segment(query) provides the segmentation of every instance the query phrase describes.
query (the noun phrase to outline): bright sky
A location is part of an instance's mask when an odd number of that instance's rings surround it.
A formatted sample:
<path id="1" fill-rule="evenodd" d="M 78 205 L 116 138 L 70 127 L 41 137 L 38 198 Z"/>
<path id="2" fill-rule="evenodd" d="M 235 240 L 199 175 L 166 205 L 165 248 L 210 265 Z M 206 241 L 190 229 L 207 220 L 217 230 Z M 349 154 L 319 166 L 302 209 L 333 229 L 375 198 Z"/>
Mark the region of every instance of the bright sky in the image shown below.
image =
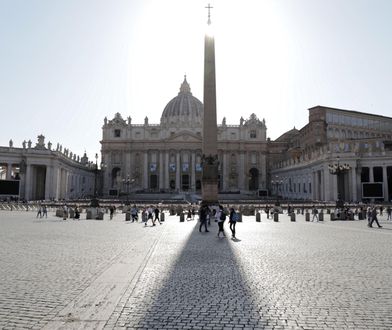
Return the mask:
<path id="1" fill-rule="evenodd" d="M 7 145 L 11 137 L 18 148 L 24 139 L 31 139 L 35 145 L 37 135 L 42 133 L 55 145 L 59 143 L 80 155 L 86 150 L 90 157 L 100 150 L 101 128 L 105 115 L 110 119 L 119 111 L 125 118 L 131 115 L 133 123 L 142 123 L 146 115 L 151 123 L 159 123 L 164 106 L 178 93 L 185 72 L 194 96 L 203 101 L 203 40 L 207 17 L 205 0 L 0 0 L 0 145 Z M 240 1 L 214 0 L 211 16 L 215 31 L 218 123 L 225 115 L 228 124 L 239 124 L 240 117 L 248 118 L 252 112 L 266 120 L 268 137 L 274 139 L 293 127 L 300 128 L 307 123 L 308 109 L 316 104 L 392 116 L 392 18 L 392 0 L 244 0 Z"/>

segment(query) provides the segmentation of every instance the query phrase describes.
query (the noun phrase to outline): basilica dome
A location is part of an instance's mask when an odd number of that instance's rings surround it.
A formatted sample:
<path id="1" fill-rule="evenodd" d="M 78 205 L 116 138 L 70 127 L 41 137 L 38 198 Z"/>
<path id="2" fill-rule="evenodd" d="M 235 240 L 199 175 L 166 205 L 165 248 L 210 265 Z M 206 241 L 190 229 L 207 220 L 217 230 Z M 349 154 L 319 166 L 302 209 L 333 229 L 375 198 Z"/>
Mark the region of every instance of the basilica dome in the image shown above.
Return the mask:
<path id="1" fill-rule="evenodd" d="M 181 85 L 179 94 L 170 101 L 166 106 L 162 114 L 161 119 L 161 124 L 170 126 L 175 125 L 179 126 L 192 127 L 199 126 L 202 124 L 203 112 L 203 106 L 202 102 L 192 95 L 190 88 L 185 76 L 182 84 Z"/>

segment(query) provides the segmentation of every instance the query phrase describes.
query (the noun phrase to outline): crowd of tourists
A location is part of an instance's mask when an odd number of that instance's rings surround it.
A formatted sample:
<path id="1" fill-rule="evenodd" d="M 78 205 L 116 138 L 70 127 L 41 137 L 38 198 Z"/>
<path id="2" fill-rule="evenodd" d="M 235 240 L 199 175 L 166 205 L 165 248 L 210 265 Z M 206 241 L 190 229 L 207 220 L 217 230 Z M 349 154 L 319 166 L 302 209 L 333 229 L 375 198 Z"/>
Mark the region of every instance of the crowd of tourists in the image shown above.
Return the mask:
<path id="1" fill-rule="evenodd" d="M 172 205 L 164 207 L 161 204 L 157 205 L 145 205 L 137 206 L 136 204 L 131 206 L 124 206 L 120 208 L 121 212 L 128 214 L 125 221 L 140 222 L 147 226 L 151 223 L 151 226 L 156 226 L 157 222 L 161 225 L 164 220 L 164 209 L 168 209 L 171 215 L 181 215 L 180 219 L 186 218 L 187 221 L 199 220 L 199 232 L 209 232 L 209 226 L 213 223 L 217 223 L 217 237 L 227 237 L 223 227 L 227 219 L 232 238 L 236 238 L 236 224 L 240 218 L 240 214 L 244 213 L 240 205 L 224 208 L 221 204 L 216 205 L 192 204 L 187 206 L 179 205 Z M 382 228 L 378 220 L 378 216 L 383 216 L 386 212 L 387 220 L 392 221 L 392 206 L 360 205 L 355 206 L 351 205 L 340 208 L 330 209 L 331 215 L 333 214 L 336 220 L 344 220 L 367 219 L 367 226 L 372 228 L 374 224 L 379 228 Z M 319 222 L 319 213 L 323 213 L 325 206 L 316 205 L 310 206 L 293 206 L 289 204 L 284 207 L 289 215 L 295 212 L 299 213 L 310 212 L 312 216 L 311 221 Z M 253 207 L 250 214 L 256 214 L 264 211 L 268 220 L 273 213 L 283 213 L 283 206 L 270 205 L 266 204 L 262 207 Z M 68 218 L 79 219 L 82 212 L 81 207 L 64 204 L 61 208 L 64 221 Z M 109 205 L 98 209 L 97 212 L 109 214 L 111 221 L 117 210 L 115 205 Z M 36 218 L 47 218 L 48 214 L 48 206 L 44 204 L 38 204 L 37 209 Z M 235 208 L 239 210 L 239 212 L 235 212 Z"/>

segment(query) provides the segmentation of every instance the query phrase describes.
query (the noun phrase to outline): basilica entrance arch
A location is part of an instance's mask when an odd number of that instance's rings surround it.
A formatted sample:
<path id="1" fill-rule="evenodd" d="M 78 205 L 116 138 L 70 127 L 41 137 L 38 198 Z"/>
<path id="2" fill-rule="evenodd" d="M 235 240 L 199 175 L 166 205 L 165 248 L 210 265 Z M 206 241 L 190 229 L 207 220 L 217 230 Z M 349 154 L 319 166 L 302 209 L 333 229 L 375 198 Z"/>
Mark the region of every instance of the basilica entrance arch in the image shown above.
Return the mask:
<path id="1" fill-rule="evenodd" d="M 259 176 L 259 170 L 256 168 L 251 168 L 249 171 L 249 190 L 251 191 L 258 190 L 259 184 L 258 180 Z"/>
<path id="2" fill-rule="evenodd" d="M 190 187 L 188 186 L 190 186 L 190 182 L 189 175 L 187 174 L 183 174 L 182 177 L 182 190 L 184 191 L 188 191 Z"/>
<path id="3" fill-rule="evenodd" d="M 158 188 L 158 176 L 154 174 L 153 174 L 151 175 L 150 176 L 150 186 L 149 188 L 153 190 L 159 189 Z"/>

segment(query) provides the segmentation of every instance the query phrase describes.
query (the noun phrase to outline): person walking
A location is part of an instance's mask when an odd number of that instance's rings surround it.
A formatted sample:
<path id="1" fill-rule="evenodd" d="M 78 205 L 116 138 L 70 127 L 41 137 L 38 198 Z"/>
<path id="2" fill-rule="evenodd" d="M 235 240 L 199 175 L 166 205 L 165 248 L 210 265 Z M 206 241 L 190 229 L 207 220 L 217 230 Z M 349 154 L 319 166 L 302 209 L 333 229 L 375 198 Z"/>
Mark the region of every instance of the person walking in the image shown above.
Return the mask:
<path id="1" fill-rule="evenodd" d="M 187 221 L 192 220 L 192 216 L 191 209 L 188 209 L 187 214 Z"/>
<path id="2" fill-rule="evenodd" d="M 133 205 L 132 209 L 131 207 L 131 212 L 132 222 L 137 221 L 138 221 L 138 210 L 136 206 L 137 205 Z"/>
<path id="3" fill-rule="evenodd" d="M 238 218 L 238 214 L 235 212 L 234 208 L 230 208 L 229 221 L 229 227 L 232 233 L 232 238 L 235 239 L 236 237 L 236 229 L 235 229 Z"/>
<path id="4" fill-rule="evenodd" d="M 368 224 L 370 224 L 372 216 L 372 210 L 371 206 L 368 206 L 367 210 L 367 214 Z"/>
<path id="5" fill-rule="evenodd" d="M 154 223 L 155 226 L 155 221 L 158 221 L 160 225 L 162 224 L 159 218 L 159 214 L 160 212 L 158 207 L 155 207 L 154 212 L 155 216 Z"/>
<path id="6" fill-rule="evenodd" d="M 42 209 L 41 205 L 38 205 L 38 209 L 36 218 L 42 218 Z"/>
<path id="7" fill-rule="evenodd" d="M 222 233 L 224 238 L 226 236 L 224 232 L 224 222 L 226 219 L 226 214 L 224 210 L 222 205 L 219 205 L 219 207 L 217 211 L 216 212 L 216 216 L 218 223 L 218 232 L 217 237 L 220 237 L 220 233 Z"/>
<path id="8" fill-rule="evenodd" d="M 270 212 L 270 208 L 268 204 L 267 204 L 265 208 L 265 212 L 267 215 L 267 219 L 269 219 Z"/>
<path id="9" fill-rule="evenodd" d="M 200 226 L 199 227 L 199 233 L 204 225 L 205 231 L 205 232 L 209 232 L 207 228 L 207 223 L 208 207 L 206 205 L 202 205 L 200 208 L 199 213 Z"/>
<path id="10" fill-rule="evenodd" d="M 78 219 L 79 220 L 80 218 L 80 214 L 79 209 L 76 205 L 74 211 L 74 219 Z"/>
<path id="11" fill-rule="evenodd" d="M 194 220 L 196 212 L 194 207 L 193 206 L 191 212 L 192 216 L 192 220 Z"/>
<path id="12" fill-rule="evenodd" d="M 114 212 L 114 206 L 110 206 L 109 208 L 110 216 L 110 220 L 114 219 L 113 218 Z"/>
<path id="13" fill-rule="evenodd" d="M 63 220 L 66 220 L 68 216 L 68 209 L 67 205 L 64 205 L 63 208 Z"/>
<path id="14" fill-rule="evenodd" d="M 382 228 L 382 227 L 379 223 L 377 217 L 377 211 L 376 207 L 373 207 L 371 211 L 371 220 L 369 224 L 368 223 L 368 227 L 372 228 L 372 225 L 374 221 L 375 221 L 378 227 L 378 228 Z"/>
<path id="15" fill-rule="evenodd" d="M 45 204 L 42 208 L 42 217 L 43 217 L 47 218 L 47 207 Z"/>
<path id="16" fill-rule="evenodd" d="M 312 223 L 316 217 L 317 222 L 319 221 L 318 214 L 318 209 L 314 206 L 316 205 L 313 205 L 312 210 L 313 217 L 312 219 Z"/>
<path id="17" fill-rule="evenodd" d="M 148 206 L 147 213 L 147 218 L 145 222 L 145 226 L 147 226 L 148 220 L 150 220 L 150 218 L 153 225 L 154 227 L 155 225 L 153 218 L 153 209 L 151 205 L 149 208 Z"/>

